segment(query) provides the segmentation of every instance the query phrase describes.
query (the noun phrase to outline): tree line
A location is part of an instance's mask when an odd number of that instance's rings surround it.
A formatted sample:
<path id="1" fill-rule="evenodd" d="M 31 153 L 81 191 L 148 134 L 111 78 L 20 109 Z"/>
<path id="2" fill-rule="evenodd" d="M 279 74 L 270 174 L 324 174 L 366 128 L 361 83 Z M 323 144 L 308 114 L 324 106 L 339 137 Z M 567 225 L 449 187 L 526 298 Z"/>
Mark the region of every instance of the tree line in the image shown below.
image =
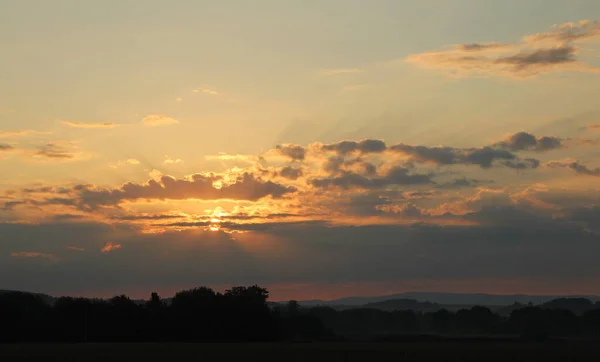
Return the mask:
<path id="1" fill-rule="evenodd" d="M 513 309 L 509 316 L 502 316 L 485 307 L 477 306 L 455 312 L 443 309 L 433 312 L 422 312 L 410 310 L 399 310 L 388 312 L 376 309 L 358 308 L 339 311 L 329 307 L 302 308 L 296 301 L 274 305 L 268 303 L 269 290 L 256 286 L 234 287 L 222 293 L 203 287 L 178 292 L 168 303 L 155 293 L 145 303 L 138 303 L 123 295 L 106 300 L 64 297 L 59 298 L 51 305 L 38 295 L 18 292 L 0 293 L 0 342 L 104 342 L 241 341 L 322 340 L 349 338 L 382 339 L 398 337 L 432 335 L 483 336 L 519 336 L 531 338 L 543 338 L 551 336 L 600 337 L 600 308 L 595 304 L 578 314 L 567 309 L 524 306 Z"/>

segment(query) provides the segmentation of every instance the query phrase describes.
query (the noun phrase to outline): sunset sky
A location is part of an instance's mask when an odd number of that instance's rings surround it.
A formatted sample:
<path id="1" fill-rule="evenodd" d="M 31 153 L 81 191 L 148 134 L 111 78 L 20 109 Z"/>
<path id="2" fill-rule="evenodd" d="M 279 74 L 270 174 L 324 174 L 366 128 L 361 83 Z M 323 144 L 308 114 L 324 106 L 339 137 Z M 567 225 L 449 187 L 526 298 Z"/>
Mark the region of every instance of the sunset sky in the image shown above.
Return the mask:
<path id="1" fill-rule="evenodd" d="M 62 295 L 110 296 L 123 293 L 142 298 L 154 290 L 167 297 L 179 289 L 208 285 L 220 290 L 233 285 L 259 284 L 270 289 L 272 300 L 321 298 L 417 291 L 552 294 L 600 294 L 600 3 L 596 0 L 254 0 L 120 0 L 89 1 L 2 0 L 0 6 L 0 287 Z"/>

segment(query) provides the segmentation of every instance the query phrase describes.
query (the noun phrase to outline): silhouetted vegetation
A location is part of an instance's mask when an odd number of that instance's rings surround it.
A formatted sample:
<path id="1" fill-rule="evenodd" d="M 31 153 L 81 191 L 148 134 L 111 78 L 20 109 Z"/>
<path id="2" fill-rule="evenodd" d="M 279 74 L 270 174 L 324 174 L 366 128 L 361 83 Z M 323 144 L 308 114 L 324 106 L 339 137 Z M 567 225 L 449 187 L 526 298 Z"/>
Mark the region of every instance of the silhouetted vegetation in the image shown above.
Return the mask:
<path id="1" fill-rule="evenodd" d="M 549 337 L 600 337 L 600 306 L 583 299 L 565 299 L 555 300 L 540 306 L 524 305 L 513 305 L 509 316 L 502 316 L 485 307 L 477 306 L 455 312 L 444 309 L 429 312 L 409 310 L 386 311 L 372 308 L 358 308 L 339 311 L 329 307 L 303 308 L 297 301 L 290 301 L 287 305 L 267 303 L 269 295 L 267 290 L 258 286 L 232 288 L 221 294 L 205 287 L 178 292 L 168 303 L 153 292 L 146 303 L 135 302 L 123 295 L 106 300 L 63 297 L 59 298 L 51 305 L 41 296 L 29 293 L 11 292 L 0 294 L 0 342 L 105 342 L 246 341 L 306 341 L 340 339 L 392 340 L 422 336 L 518 336 L 537 340 Z M 396 305 L 413 304 L 404 301 Z"/>

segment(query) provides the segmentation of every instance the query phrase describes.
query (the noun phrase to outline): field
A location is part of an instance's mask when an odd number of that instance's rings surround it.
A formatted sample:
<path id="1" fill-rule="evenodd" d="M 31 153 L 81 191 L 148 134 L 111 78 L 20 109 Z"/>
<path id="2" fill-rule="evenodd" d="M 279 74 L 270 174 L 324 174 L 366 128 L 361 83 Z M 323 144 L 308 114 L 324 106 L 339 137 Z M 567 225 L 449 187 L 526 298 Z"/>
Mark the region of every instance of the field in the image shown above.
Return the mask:
<path id="1" fill-rule="evenodd" d="M 349 343 L 343 342 L 321 343 L 241 344 L 242 343 L 180 344 L 49 344 L 0 345 L 0 361 L 97 361 L 122 362 L 143 361 L 148 362 L 159 361 L 164 362 L 187 361 L 277 361 L 281 362 L 304 361 L 316 362 L 359 361 L 363 362 L 392 361 L 463 361 L 492 362 L 496 361 L 511 362 L 525 361 L 529 362 L 540 361 L 548 362 L 559 361 L 600 361 L 600 343 L 595 342 L 569 341 L 537 343 L 487 341 L 483 342 L 461 341 L 451 342 L 435 342 Z"/>

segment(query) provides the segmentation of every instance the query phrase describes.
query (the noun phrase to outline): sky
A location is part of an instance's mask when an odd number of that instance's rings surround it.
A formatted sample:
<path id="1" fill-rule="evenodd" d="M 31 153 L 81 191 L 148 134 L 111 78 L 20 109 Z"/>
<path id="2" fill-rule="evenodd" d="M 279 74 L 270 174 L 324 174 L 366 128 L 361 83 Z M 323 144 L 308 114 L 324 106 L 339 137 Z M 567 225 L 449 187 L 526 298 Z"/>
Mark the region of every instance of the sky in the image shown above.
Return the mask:
<path id="1" fill-rule="evenodd" d="M 231 286 L 257 284 L 269 288 L 272 299 L 326 299 L 416 291 L 551 294 L 600 294 L 598 258 L 600 245 L 600 3 L 596 0 L 420 0 L 191 1 L 126 0 L 84 1 L 1 0 L 0 5 L 0 223 L 0 288 L 65 295 L 145 297 L 155 290 L 166 297 L 179 290 L 204 285 L 220 290 Z"/>

